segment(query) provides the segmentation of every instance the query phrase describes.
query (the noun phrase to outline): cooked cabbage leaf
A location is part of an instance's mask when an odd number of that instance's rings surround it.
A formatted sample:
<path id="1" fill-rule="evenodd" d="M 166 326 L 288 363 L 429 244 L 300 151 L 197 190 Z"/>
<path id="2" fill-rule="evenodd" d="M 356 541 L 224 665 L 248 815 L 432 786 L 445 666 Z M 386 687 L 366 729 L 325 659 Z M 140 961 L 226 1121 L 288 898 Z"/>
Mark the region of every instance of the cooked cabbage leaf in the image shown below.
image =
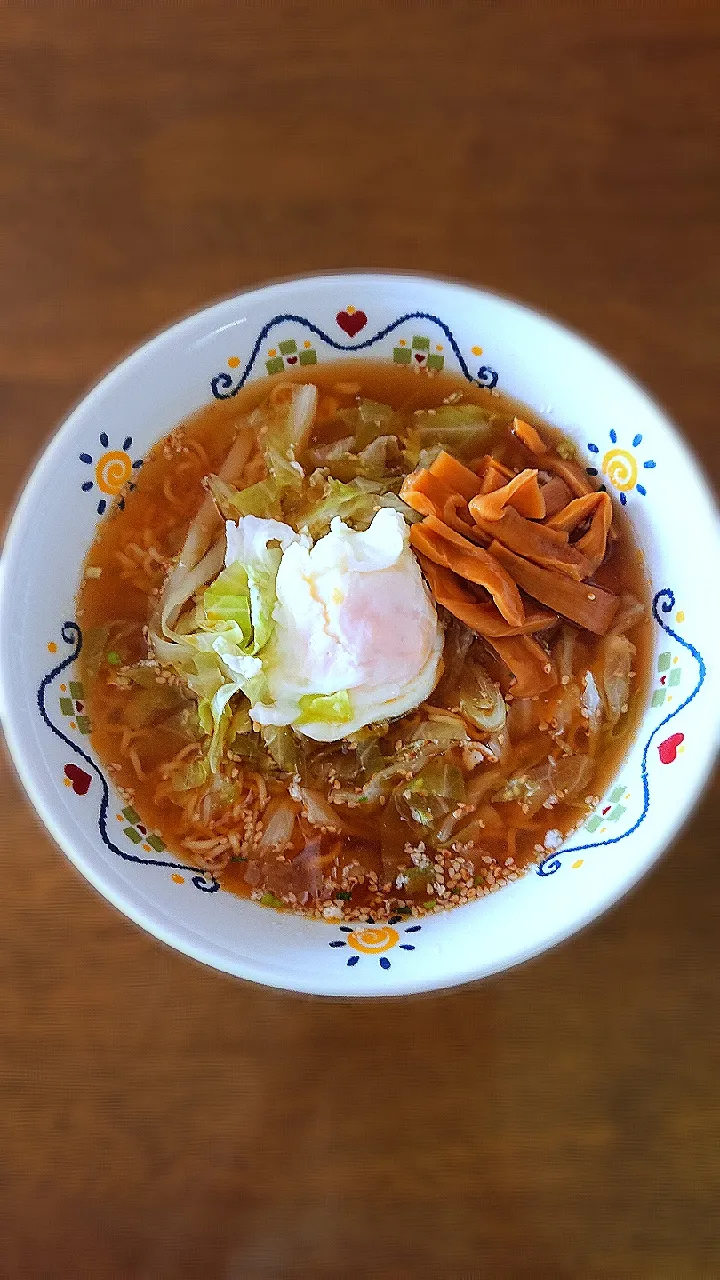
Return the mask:
<path id="1" fill-rule="evenodd" d="M 421 518 L 382 483 L 360 477 L 346 483 L 330 476 L 324 479 L 324 494 L 300 518 L 302 524 L 315 540 L 329 531 L 332 520 L 337 516 L 354 529 L 365 530 L 369 527 L 376 512 L 382 507 L 390 507 L 400 512 L 409 523 Z"/>
<path id="2" fill-rule="evenodd" d="M 243 564 L 236 562 L 225 569 L 204 593 L 203 604 L 206 622 L 213 626 L 222 623 L 236 623 L 242 632 L 246 645 L 250 642 L 252 631 L 248 574 Z"/>
<path id="3" fill-rule="evenodd" d="M 278 519 L 282 518 L 282 499 L 284 487 L 271 476 L 242 490 L 214 475 L 206 477 L 206 486 L 222 516 L 227 520 L 237 521 L 244 516 L 250 515 Z"/>
<path id="4" fill-rule="evenodd" d="M 345 481 L 360 477 L 367 479 L 389 481 L 402 473 L 402 453 L 397 437 L 393 435 L 384 435 L 376 438 L 357 454 L 347 450 L 347 441 L 340 441 L 322 450 L 313 451 L 313 460 L 336 478 Z"/>
<path id="5" fill-rule="evenodd" d="M 344 690 L 331 694 L 312 694 L 301 696 L 298 701 L 300 715 L 293 721 L 297 725 L 301 725 L 313 723 L 324 724 L 341 724 L 348 723 L 353 719 L 354 711 L 348 690 Z"/>
<path id="6" fill-rule="evenodd" d="M 357 405 L 339 411 L 337 416 L 346 424 L 353 434 L 356 450 L 362 450 L 379 436 L 395 434 L 391 429 L 396 423 L 398 417 L 390 406 L 367 399 L 361 399 Z"/>
<path id="7" fill-rule="evenodd" d="M 482 406 L 474 404 L 460 405 L 441 405 L 435 410 L 418 412 L 414 416 L 414 424 L 407 437 L 405 458 L 413 469 L 417 465 L 422 451 L 439 445 L 454 456 L 465 461 L 485 451 L 494 423 L 494 415 Z"/>

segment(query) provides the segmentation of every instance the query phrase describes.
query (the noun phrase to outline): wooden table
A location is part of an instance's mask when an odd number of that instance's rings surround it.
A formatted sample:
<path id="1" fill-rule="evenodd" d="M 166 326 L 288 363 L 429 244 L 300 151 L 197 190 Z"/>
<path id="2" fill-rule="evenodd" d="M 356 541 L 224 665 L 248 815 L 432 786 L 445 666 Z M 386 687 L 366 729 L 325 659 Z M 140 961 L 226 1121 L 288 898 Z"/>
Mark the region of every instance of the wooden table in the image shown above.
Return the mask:
<path id="1" fill-rule="evenodd" d="M 107 907 L 50 843 L 6 766 L 2 776 L 0 1274 L 10 1277 L 643 1277 L 673 1280 L 720 1275 L 718 1055 L 718 803 L 709 795 L 670 855 L 636 893 L 579 938 L 535 962 L 468 990 L 400 1002 L 354 1005 L 280 995 L 221 977 L 164 948 Z M 679 421 L 709 470 L 718 478 L 717 386 L 711 383 L 718 301 L 716 115 L 720 10 L 708 3 L 343 2 L 21 3 L 4 4 L 0 29 L 0 369 L 3 503 L 9 504 L 59 417 L 110 364 L 154 330 L 209 300 L 273 276 L 349 266 L 402 267 L 458 276 L 525 299 L 589 335 L 632 369 Z"/>

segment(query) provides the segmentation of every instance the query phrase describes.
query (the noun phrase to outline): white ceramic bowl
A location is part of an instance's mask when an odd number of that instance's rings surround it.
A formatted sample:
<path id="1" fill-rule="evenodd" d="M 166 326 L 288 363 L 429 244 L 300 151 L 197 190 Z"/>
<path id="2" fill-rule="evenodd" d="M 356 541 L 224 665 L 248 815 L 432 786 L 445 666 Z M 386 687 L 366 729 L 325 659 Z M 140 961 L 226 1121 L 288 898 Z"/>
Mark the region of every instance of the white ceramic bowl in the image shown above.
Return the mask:
<path id="1" fill-rule="evenodd" d="M 138 924 L 176 948 L 219 969 L 265 984 L 312 993 L 363 996 L 411 993 L 477 979 L 538 953 L 580 928 L 621 896 L 658 858 L 689 812 L 712 766 L 718 731 L 717 639 L 720 632 L 718 598 L 705 572 L 720 564 L 717 514 L 704 479 L 675 429 L 636 383 L 600 352 L 549 319 L 508 300 L 451 282 L 412 276 L 366 273 L 320 276 L 277 283 L 214 305 L 162 333 L 120 364 L 75 409 L 41 458 L 18 505 L 5 545 L 0 593 L 1 706 L 8 744 L 28 794 L 56 841 L 97 889 Z M 73 618 L 80 566 L 102 511 L 152 444 L 198 406 L 285 367 L 344 358 L 348 355 L 382 358 L 453 370 L 519 397 L 573 437 L 587 463 L 628 508 L 651 575 L 655 636 L 651 690 L 642 726 L 619 774 L 587 823 L 555 854 L 512 886 L 464 907 L 392 927 L 340 927 L 283 914 L 218 891 L 213 879 L 181 864 L 153 835 L 142 834 L 91 751 L 72 665 L 82 639 Z"/>

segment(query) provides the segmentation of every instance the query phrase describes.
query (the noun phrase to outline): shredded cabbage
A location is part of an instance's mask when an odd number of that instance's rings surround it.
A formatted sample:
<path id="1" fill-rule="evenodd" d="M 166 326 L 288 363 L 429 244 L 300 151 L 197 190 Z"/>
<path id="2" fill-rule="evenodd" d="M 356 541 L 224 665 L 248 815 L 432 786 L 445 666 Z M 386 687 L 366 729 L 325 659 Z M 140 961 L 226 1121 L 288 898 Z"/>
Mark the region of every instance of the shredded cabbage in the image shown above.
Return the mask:
<path id="1" fill-rule="evenodd" d="M 625 635 L 617 635 L 609 634 L 602 643 L 601 674 L 601 681 L 605 704 L 610 725 L 614 726 L 627 709 L 629 703 L 632 660 L 636 651 L 635 648 Z"/>
<path id="2" fill-rule="evenodd" d="M 140 729 L 166 721 L 173 713 L 181 710 L 185 701 L 182 692 L 167 685 L 158 684 L 156 671 L 153 675 L 153 683 L 146 687 L 140 686 L 130 694 L 124 708 L 123 721 L 130 729 Z"/>
<path id="3" fill-rule="evenodd" d="M 345 804 L 349 807 L 377 803 L 383 797 L 387 797 L 400 779 L 407 782 L 407 777 L 417 775 L 432 758 L 438 754 L 438 747 L 431 743 L 412 743 L 397 752 L 391 762 L 384 762 L 384 768 L 374 769 L 360 792 L 352 788 L 334 790 L 331 797 L 333 803 Z"/>
<path id="4" fill-rule="evenodd" d="M 268 474 L 266 478 L 242 490 L 238 490 L 224 477 L 209 476 L 206 481 L 207 487 L 220 513 L 227 519 L 237 520 L 242 516 L 268 517 L 280 520 L 283 514 L 283 500 L 293 491 L 301 491 L 305 475 L 296 455 L 310 431 L 314 420 L 317 400 L 317 389 L 312 383 L 292 388 L 290 400 L 274 409 L 265 407 L 256 409 L 248 419 L 248 425 L 255 435 L 264 441 L 263 450 Z"/>
<path id="5" fill-rule="evenodd" d="M 346 441 L 340 441 L 322 450 L 315 451 L 313 457 L 316 463 L 328 471 L 336 478 L 346 482 L 359 477 L 387 482 L 400 475 L 402 468 L 402 455 L 397 436 L 379 436 L 358 453 L 354 453 L 348 450 Z"/>
<path id="6" fill-rule="evenodd" d="M 337 416 L 348 426 L 353 433 L 357 450 L 362 450 L 379 436 L 390 434 L 390 429 L 395 420 L 395 412 L 390 406 L 367 399 L 361 399 L 357 405 L 340 411 Z"/>
<path id="7" fill-rule="evenodd" d="M 498 732 L 505 724 L 507 712 L 506 704 L 499 688 L 486 676 L 486 685 L 480 689 L 473 696 L 461 698 L 459 703 L 461 712 L 482 731 L 488 733 Z"/>
<path id="8" fill-rule="evenodd" d="M 450 800 L 457 804 L 465 801 L 466 795 L 464 779 L 462 772 L 457 766 L 450 763 L 445 758 L 436 758 L 430 762 L 414 780 L 410 788 L 428 796 L 443 800 Z"/>
<path id="9" fill-rule="evenodd" d="M 302 524 L 315 540 L 329 531 L 332 520 L 337 516 L 356 530 L 365 530 L 369 527 L 376 512 L 382 507 L 389 507 L 398 511 L 409 524 L 420 517 L 393 493 L 387 491 L 386 486 L 378 482 L 360 477 L 353 479 L 346 483 L 331 476 L 323 480 L 323 496 L 302 516 Z"/>
<path id="10" fill-rule="evenodd" d="M 226 527 L 227 542 L 226 563 L 230 566 L 237 564 L 242 566 L 247 576 L 253 637 L 249 653 L 255 654 L 266 645 L 272 631 L 272 615 L 276 598 L 275 584 L 283 551 L 293 542 L 302 540 L 289 526 L 276 521 L 249 516 L 234 524 L 229 521 Z M 280 545 L 271 547 L 270 542 Z"/>
<path id="11" fill-rule="evenodd" d="M 414 731 L 412 735 L 412 742 L 431 742 L 437 745 L 448 748 L 460 744 L 467 744 L 471 742 L 465 723 L 461 718 L 449 712 L 443 715 L 434 714 L 422 722 Z"/>
<path id="12" fill-rule="evenodd" d="M 252 630 L 248 576 L 246 569 L 241 563 L 235 562 L 225 569 L 204 593 L 203 606 L 206 620 L 212 626 L 222 623 L 235 623 L 241 630 L 245 644 L 249 644 L 252 634 Z"/>
<path id="13" fill-rule="evenodd" d="M 279 726 L 269 725 L 261 727 L 260 732 L 268 752 L 279 768 L 286 772 L 297 773 L 300 761 L 300 752 L 298 742 L 289 726 Z"/>
<path id="14" fill-rule="evenodd" d="M 516 802 L 521 805 L 524 814 L 531 816 L 540 808 L 554 791 L 554 761 L 546 760 L 537 766 L 511 777 L 493 797 L 493 802 L 497 803 Z"/>
<path id="15" fill-rule="evenodd" d="M 315 540 L 329 530 L 332 519 L 337 516 L 346 522 L 351 521 L 355 526 L 360 522 L 369 524 L 378 506 L 378 496 L 382 490 L 382 486 L 371 481 L 355 480 L 347 484 L 330 476 L 324 482 L 323 496 L 308 510 L 303 519 L 303 524 Z"/>
<path id="16" fill-rule="evenodd" d="M 210 768 L 207 756 L 192 762 L 173 772 L 172 777 L 172 785 L 175 790 L 179 791 L 194 790 L 204 785 L 210 776 Z"/>
<path id="17" fill-rule="evenodd" d="M 216 476 L 212 475 L 206 478 L 206 486 L 222 516 L 227 520 L 239 520 L 242 516 L 252 515 L 258 517 L 282 518 L 282 486 L 277 483 L 275 477 L 269 477 L 241 490 Z"/>
<path id="18" fill-rule="evenodd" d="M 396 791 L 395 802 L 402 817 L 407 812 L 413 821 L 434 831 L 443 820 L 448 818 L 466 798 L 466 792 L 463 774 L 457 766 L 441 756 L 430 760 L 409 784 L 401 785 Z"/>
<path id="19" fill-rule="evenodd" d="M 493 415 L 480 405 L 467 404 L 463 405 L 443 405 L 432 411 L 423 411 L 414 415 L 414 425 L 407 437 L 405 456 L 412 468 L 417 466 L 422 450 L 436 448 L 440 440 L 440 447 L 462 460 L 467 460 L 483 452 L 492 433 Z"/>
<path id="20" fill-rule="evenodd" d="M 216 771 L 228 742 L 233 714 L 230 703 L 235 694 L 243 693 L 253 705 L 267 699 L 267 683 L 258 654 L 267 644 L 273 629 L 273 611 L 276 600 L 275 582 L 283 548 L 300 539 L 288 525 L 247 515 L 236 524 L 227 523 L 227 567 L 204 593 L 195 615 L 195 630 L 182 634 L 170 632 L 172 639 L 155 638 L 155 648 L 159 658 L 182 676 L 199 701 L 198 713 L 201 729 L 210 736 L 209 760 L 212 771 Z M 247 716 L 247 727 L 242 730 L 236 720 L 232 733 L 245 732 L 251 727 Z"/>

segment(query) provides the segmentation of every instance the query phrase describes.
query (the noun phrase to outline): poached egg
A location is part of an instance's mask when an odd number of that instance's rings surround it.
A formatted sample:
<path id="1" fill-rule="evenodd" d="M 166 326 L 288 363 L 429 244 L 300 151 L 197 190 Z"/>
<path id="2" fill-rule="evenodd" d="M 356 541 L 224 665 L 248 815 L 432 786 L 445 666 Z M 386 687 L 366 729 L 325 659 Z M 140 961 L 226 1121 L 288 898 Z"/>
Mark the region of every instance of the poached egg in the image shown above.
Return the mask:
<path id="1" fill-rule="evenodd" d="M 330 532 L 315 543 L 279 523 L 273 535 L 284 549 L 277 573 L 273 633 L 259 656 L 270 697 L 250 707 L 255 725 L 293 726 L 298 732 L 318 741 L 335 741 L 367 725 L 408 712 L 429 696 L 439 677 L 444 635 L 436 610 L 409 543 L 409 529 L 401 513 L 389 508 L 380 508 L 367 531 L 353 531 L 338 516 L 332 521 Z"/>

